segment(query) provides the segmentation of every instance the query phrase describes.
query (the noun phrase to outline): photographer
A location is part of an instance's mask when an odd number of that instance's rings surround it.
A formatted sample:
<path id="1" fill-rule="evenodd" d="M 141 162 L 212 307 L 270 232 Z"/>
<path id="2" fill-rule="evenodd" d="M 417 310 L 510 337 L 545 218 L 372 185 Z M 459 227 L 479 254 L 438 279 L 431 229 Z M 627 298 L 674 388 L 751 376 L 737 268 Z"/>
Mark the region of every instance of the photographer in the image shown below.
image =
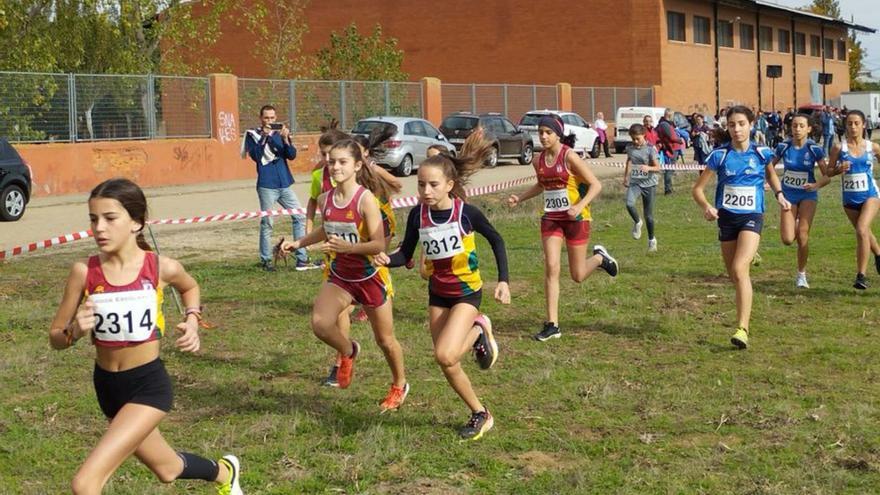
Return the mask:
<path id="1" fill-rule="evenodd" d="M 296 209 L 301 208 L 300 202 L 291 187 L 294 181 L 286 161 L 296 158 L 296 150 L 293 146 L 289 128 L 284 124 L 276 123 L 276 109 L 270 105 L 264 105 L 260 111 L 261 126 L 247 131 L 242 146 L 242 158 L 247 154 L 255 163 L 258 176 L 256 185 L 261 210 L 269 210 L 276 203 L 287 209 Z M 271 241 L 273 226 L 272 217 L 266 216 L 261 219 L 259 248 L 261 262 L 263 269 L 270 272 L 275 270 L 272 260 Z M 305 235 L 305 215 L 295 214 L 291 216 L 293 224 L 293 239 L 299 239 Z M 300 271 L 318 267 L 310 262 L 305 249 L 297 249 L 296 254 L 296 270 Z"/>

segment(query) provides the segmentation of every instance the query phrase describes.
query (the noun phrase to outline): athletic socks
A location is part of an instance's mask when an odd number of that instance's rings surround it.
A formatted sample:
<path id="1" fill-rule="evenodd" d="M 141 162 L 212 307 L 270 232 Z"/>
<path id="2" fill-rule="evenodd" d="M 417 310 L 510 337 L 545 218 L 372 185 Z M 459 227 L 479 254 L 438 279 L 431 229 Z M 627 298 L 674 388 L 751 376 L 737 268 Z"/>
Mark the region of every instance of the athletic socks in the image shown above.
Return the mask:
<path id="1" fill-rule="evenodd" d="M 197 455 L 183 452 L 178 452 L 178 456 L 182 459 L 184 465 L 183 470 L 177 479 L 199 479 L 212 482 L 217 479 L 219 472 L 219 466 L 215 461 L 207 459 Z"/>

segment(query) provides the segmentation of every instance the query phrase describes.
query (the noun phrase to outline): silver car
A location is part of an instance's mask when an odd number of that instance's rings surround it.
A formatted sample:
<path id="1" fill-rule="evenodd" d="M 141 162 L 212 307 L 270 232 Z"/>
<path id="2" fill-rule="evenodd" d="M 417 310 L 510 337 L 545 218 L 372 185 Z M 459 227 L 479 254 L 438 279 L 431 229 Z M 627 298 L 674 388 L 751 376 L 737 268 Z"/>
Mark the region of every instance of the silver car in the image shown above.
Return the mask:
<path id="1" fill-rule="evenodd" d="M 429 122 L 420 118 L 388 116 L 366 118 L 358 121 L 351 134 L 369 135 L 374 128 L 382 126 L 394 126 L 395 134 L 381 145 L 379 149 L 374 151 L 373 157 L 377 163 L 391 170 L 398 176 L 408 176 L 425 160 L 428 147 L 438 145 L 445 147 L 451 154 L 455 155 L 455 148 L 440 131 Z"/>

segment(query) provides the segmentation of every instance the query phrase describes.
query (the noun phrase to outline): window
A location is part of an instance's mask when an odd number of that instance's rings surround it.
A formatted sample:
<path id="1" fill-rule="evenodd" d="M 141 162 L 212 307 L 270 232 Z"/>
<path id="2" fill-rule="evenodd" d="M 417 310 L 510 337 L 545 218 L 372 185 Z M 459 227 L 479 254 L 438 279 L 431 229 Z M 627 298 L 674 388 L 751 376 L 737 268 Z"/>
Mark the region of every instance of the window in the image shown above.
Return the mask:
<path id="1" fill-rule="evenodd" d="M 421 126 L 416 126 L 416 122 L 407 122 L 404 127 L 404 133 L 407 135 L 421 135 Z"/>
<path id="2" fill-rule="evenodd" d="M 671 11 L 667 11 L 668 40 L 681 41 L 686 41 L 685 34 L 685 14 Z"/>
<path id="3" fill-rule="evenodd" d="M 820 57 L 820 37 L 816 35 L 810 35 L 810 55 L 814 57 Z"/>
<path id="4" fill-rule="evenodd" d="M 740 48 L 747 50 L 754 50 L 754 26 L 750 24 L 740 23 Z"/>
<path id="5" fill-rule="evenodd" d="M 759 31 L 759 46 L 762 51 L 773 51 L 773 29 L 768 26 L 760 26 Z"/>
<path id="6" fill-rule="evenodd" d="M 516 129 L 514 125 L 509 121 L 506 119 L 501 119 L 504 132 L 509 133 L 507 134 L 512 134 L 516 133 Z"/>
<path id="7" fill-rule="evenodd" d="M 782 53 L 790 53 L 791 47 L 790 33 L 788 30 L 780 29 L 778 31 L 778 51 Z"/>
<path id="8" fill-rule="evenodd" d="M 837 52 L 838 50 L 837 56 L 838 60 L 845 61 L 847 52 L 846 43 L 845 41 L 839 40 L 837 43 Z"/>
<path id="9" fill-rule="evenodd" d="M 794 46 L 795 54 L 800 55 L 806 55 L 806 47 L 805 34 L 800 32 L 795 32 L 795 41 Z"/>
<path id="10" fill-rule="evenodd" d="M 719 46 L 726 47 L 733 47 L 733 27 L 731 22 L 724 20 L 720 20 L 717 25 L 717 32 L 718 42 Z"/>
<path id="11" fill-rule="evenodd" d="M 711 44 L 710 29 L 710 18 L 698 16 L 694 15 L 693 20 L 694 42 L 698 44 Z"/>
<path id="12" fill-rule="evenodd" d="M 834 40 L 825 37 L 824 42 L 824 57 L 827 59 L 834 59 Z"/>
<path id="13" fill-rule="evenodd" d="M 429 123 L 422 120 L 421 124 L 423 131 L 423 135 L 433 139 L 436 139 L 440 132 Z"/>

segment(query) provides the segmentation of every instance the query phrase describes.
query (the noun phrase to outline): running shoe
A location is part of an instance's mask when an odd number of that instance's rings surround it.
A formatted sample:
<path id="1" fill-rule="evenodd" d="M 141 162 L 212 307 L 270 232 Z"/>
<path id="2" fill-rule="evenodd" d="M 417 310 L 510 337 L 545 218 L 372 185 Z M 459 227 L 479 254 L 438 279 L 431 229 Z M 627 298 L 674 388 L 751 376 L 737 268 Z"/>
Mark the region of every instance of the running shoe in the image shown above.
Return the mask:
<path id="1" fill-rule="evenodd" d="M 757 252 L 756 251 L 752 260 L 752 265 L 755 266 L 760 266 L 762 259 L 761 255 Z"/>
<path id="2" fill-rule="evenodd" d="M 653 238 L 648 240 L 648 252 L 656 252 L 657 250 L 657 242 L 656 238 Z"/>
<path id="3" fill-rule="evenodd" d="M 593 252 L 594 255 L 598 254 L 603 258 L 600 267 L 608 273 L 611 277 L 616 277 L 619 271 L 619 267 L 618 263 L 608 252 L 602 245 L 595 245 Z"/>
<path id="4" fill-rule="evenodd" d="M 798 288 L 802 288 L 806 289 L 810 288 L 805 272 L 800 272 L 797 274 L 796 283 L 796 287 Z"/>
<path id="5" fill-rule="evenodd" d="M 265 260 L 261 261 L 261 266 L 264 271 L 269 272 L 274 272 L 277 270 L 276 269 L 272 262 L 268 260 Z"/>
<path id="6" fill-rule="evenodd" d="M 459 434 L 462 440 L 477 440 L 481 438 L 485 432 L 489 431 L 494 425 L 494 421 L 492 415 L 486 410 L 484 411 L 474 412 L 467 423 L 459 430 Z"/>
<path id="7" fill-rule="evenodd" d="M 321 383 L 322 386 L 333 387 L 340 387 L 337 378 L 338 368 L 340 367 L 334 364 L 330 369 L 330 371 L 328 375 Z"/>
<path id="8" fill-rule="evenodd" d="M 858 273 L 854 282 L 853 287 L 860 290 L 866 290 L 868 287 L 866 276 L 862 273 Z"/>
<path id="9" fill-rule="evenodd" d="M 551 322 L 545 322 L 542 331 L 534 335 L 533 338 L 538 341 L 543 342 L 552 338 L 561 338 L 561 331 L 557 325 L 555 325 Z"/>
<path id="10" fill-rule="evenodd" d="M 359 311 L 357 312 L 353 318 L 354 321 L 359 322 L 363 322 L 368 320 L 369 318 L 363 307 L 359 307 Z"/>
<path id="11" fill-rule="evenodd" d="M 731 343 L 735 346 L 740 349 L 746 349 L 748 346 L 748 330 L 742 327 L 738 327 L 736 331 L 731 338 Z"/>
<path id="12" fill-rule="evenodd" d="M 340 364 L 337 373 L 337 377 L 338 387 L 342 389 L 348 388 L 353 377 L 354 363 L 359 353 L 359 345 L 356 341 L 352 341 L 352 345 L 353 351 L 351 356 L 343 356 L 340 360 Z"/>
<path id="13" fill-rule="evenodd" d="M 227 469 L 230 475 L 228 480 L 224 483 L 219 485 L 217 493 L 220 495 L 243 495 L 243 492 L 240 486 L 240 463 L 237 457 L 233 455 L 224 455 L 218 462 L 223 464 Z"/>
<path id="14" fill-rule="evenodd" d="M 380 404 L 381 413 L 384 413 L 390 410 L 396 410 L 400 408 L 404 402 L 410 390 L 410 384 L 406 383 L 403 387 L 396 387 L 392 385 L 387 395 Z"/>
<path id="15" fill-rule="evenodd" d="M 631 232 L 633 239 L 637 240 L 641 238 L 642 234 L 643 221 L 641 219 L 636 222 L 635 222 Z"/>
<path id="16" fill-rule="evenodd" d="M 295 271 L 304 271 L 316 269 L 320 269 L 323 267 L 310 261 L 296 261 Z"/>
<path id="17" fill-rule="evenodd" d="M 484 314 L 480 314 L 473 322 L 481 328 L 481 332 L 479 336 L 475 341 L 473 345 L 474 356 L 481 369 L 487 370 L 491 368 L 497 360 L 498 354 L 498 346 L 492 331 L 492 323 L 488 316 Z"/>

